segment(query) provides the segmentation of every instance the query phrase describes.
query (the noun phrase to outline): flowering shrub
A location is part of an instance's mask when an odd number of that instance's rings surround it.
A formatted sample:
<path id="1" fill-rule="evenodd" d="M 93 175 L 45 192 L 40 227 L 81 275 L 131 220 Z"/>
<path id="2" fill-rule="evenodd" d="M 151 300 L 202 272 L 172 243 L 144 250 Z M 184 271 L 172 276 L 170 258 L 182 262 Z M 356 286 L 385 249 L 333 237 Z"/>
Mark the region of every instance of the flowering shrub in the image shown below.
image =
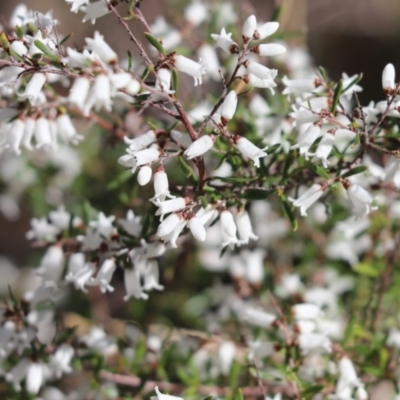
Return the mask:
<path id="1" fill-rule="evenodd" d="M 362 74 L 332 81 L 323 68 L 315 68 L 304 49 L 288 47 L 277 21 L 259 21 L 251 14 L 239 25 L 237 10 L 228 2 L 212 4 L 196 1 L 186 4 L 179 30 L 159 16 L 151 25 L 140 9 L 141 1 L 69 0 L 72 12 L 84 12 L 83 22 L 115 17 L 133 44 L 126 55 L 115 53 L 99 31 L 81 48 L 76 48 L 51 13 L 41 14 L 19 4 L 1 34 L 0 84 L 1 212 L 9 219 L 19 218 L 21 202 L 29 196 L 35 217 L 25 237 L 43 253 L 36 269 L 18 271 L 1 310 L 0 345 L 2 398 L 13 399 L 202 399 L 307 399 L 366 400 L 384 382 L 386 399 L 398 399 L 400 331 L 398 323 L 398 261 L 400 205 L 396 193 L 400 186 L 399 151 L 400 84 L 396 83 L 394 65 L 386 65 L 382 75 L 383 98 L 364 107 L 358 99 Z M 133 305 L 123 317 L 134 318 L 133 323 L 109 316 L 110 298 L 121 308 Z M 133 25 L 141 26 L 146 44 L 130 29 Z M 181 95 L 181 87 L 190 86 L 190 96 Z"/>

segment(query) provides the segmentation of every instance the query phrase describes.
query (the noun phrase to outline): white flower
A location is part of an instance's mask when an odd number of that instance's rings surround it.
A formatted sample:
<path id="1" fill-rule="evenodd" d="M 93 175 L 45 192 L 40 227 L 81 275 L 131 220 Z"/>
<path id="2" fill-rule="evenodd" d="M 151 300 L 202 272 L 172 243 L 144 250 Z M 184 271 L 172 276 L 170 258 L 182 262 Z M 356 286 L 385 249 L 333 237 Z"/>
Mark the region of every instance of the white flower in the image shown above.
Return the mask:
<path id="1" fill-rule="evenodd" d="M 63 374 L 72 372 L 73 368 L 69 365 L 75 352 L 73 347 L 68 344 L 63 343 L 50 358 L 49 366 L 52 372 L 56 378 L 60 378 Z"/>
<path id="2" fill-rule="evenodd" d="M 190 217 L 188 224 L 187 222 L 187 227 L 188 227 L 195 238 L 200 241 L 204 241 L 206 237 L 206 231 L 203 224 L 199 218 L 195 216 L 194 215 L 191 219 Z"/>
<path id="3" fill-rule="evenodd" d="M 139 216 L 135 216 L 133 211 L 132 210 L 128 210 L 125 219 L 119 219 L 118 222 L 127 233 L 133 236 L 137 237 L 140 235 L 142 228 L 141 219 Z"/>
<path id="4" fill-rule="evenodd" d="M 368 400 L 370 398 L 367 391 L 366 390 L 363 386 L 359 386 L 356 391 L 356 392 L 355 396 L 356 400 Z"/>
<path id="5" fill-rule="evenodd" d="M 53 245 L 48 248 L 40 263 L 40 267 L 37 272 L 42 277 L 44 282 L 48 281 L 53 282 L 58 282 L 63 272 L 64 266 L 64 254 L 62 249 L 60 245 Z"/>
<path id="6" fill-rule="evenodd" d="M 161 219 L 162 221 L 164 215 L 169 213 L 174 212 L 181 210 L 187 206 L 190 202 L 190 200 L 186 198 L 178 197 L 179 198 L 174 198 L 169 200 L 159 201 L 161 200 L 154 201 L 154 203 L 159 209 L 157 210 L 155 215 L 161 215 Z"/>
<path id="7" fill-rule="evenodd" d="M 220 108 L 221 121 L 225 126 L 228 121 L 232 119 L 237 107 L 237 95 L 235 91 L 231 90 L 225 98 Z"/>
<path id="8" fill-rule="evenodd" d="M 235 244 L 240 244 L 240 242 L 237 238 L 236 234 L 237 232 L 237 228 L 234 219 L 233 214 L 227 210 L 223 210 L 220 215 L 221 226 L 221 230 L 223 241 L 222 246 L 224 247 L 228 245 L 231 247 Z"/>
<path id="9" fill-rule="evenodd" d="M 221 76 L 219 71 L 221 67 L 217 53 L 215 48 L 207 43 L 203 43 L 198 50 L 198 54 L 204 61 L 207 66 L 207 74 L 204 79 L 210 78 L 217 81 L 221 80 Z"/>
<path id="10" fill-rule="evenodd" d="M 71 3 L 71 10 L 69 11 L 77 13 L 82 6 L 86 5 L 89 1 L 90 0 L 66 0 L 67 3 Z"/>
<path id="11" fill-rule="evenodd" d="M 271 72 L 271 78 L 269 79 L 262 79 L 258 77 L 253 74 L 246 74 L 242 76 L 243 81 L 247 84 L 254 87 L 261 88 L 265 88 L 270 89 L 271 93 L 273 94 L 276 92 L 272 89 L 278 85 L 273 80 L 277 74 L 277 70 L 270 70 Z"/>
<path id="12" fill-rule="evenodd" d="M 276 74 L 276 70 L 270 69 L 258 63 L 253 61 L 250 61 L 246 63 L 246 68 L 249 73 L 254 75 L 259 78 L 265 80 L 270 80 L 275 78 Z"/>
<path id="13" fill-rule="evenodd" d="M 112 216 L 106 217 L 104 213 L 103 212 L 99 212 L 97 221 L 91 221 L 90 220 L 89 225 L 91 228 L 95 228 L 98 233 L 102 236 L 106 238 L 108 238 L 113 234 L 114 234 L 116 230 L 112 224 L 115 219 L 115 216 Z"/>
<path id="14" fill-rule="evenodd" d="M 185 10 L 185 19 L 194 26 L 197 26 L 207 19 L 208 15 L 208 10 L 205 3 L 201 1 L 197 0 L 193 0 L 188 6 Z"/>
<path id="15" fill-rule="evenodd" d="M 243 310 L 243 312 L 242 319 L 246 322 L 252 325 L 261 327 L 266 328 L 270 328 L 272 325 L 276 320 L 276 316 L 272 314 L 259 309 L 253 308 L 247 308 Z"/>
<path id="16" fill-rule="evenodd" d="M 313 184 L 310 188 L 305 191 L 298 199 L 293 199 L 292 197 L 288 197 L 288 200 L 293 203 L 294 206 L 300 208 L 300 212 L 302 216 L 307 216 L 307 209 L 319 199 L 322 195 L 324 191 L 323 187 L 319 184 Z"/>
<path id="17" fill-rule="evenodd" d="M 215 143 L 216 137 L 215 135 L 205 135 L 195 141 L 187 148 L 183 154 L 189 159 L 189 160 L 202 155 L 211 149 Z"/>
<path id="18" fill-rule="evenodd" d="M 285 75 L 282 79 L 282 82 L 286 87 L 283 92 L 283 94 L 287 95 L 294 94 L 300 94 L 312 92 L 315 88 L 315 80 L 314 78 L 306 79 L 292 79 L 294 80 L 288 79 Z"/>
<path id="19" fill-rule="evenodd" d="M 26 390 L 31 394 L 37 394 L 39 391 L 44 381 L 44 373 L 43 366 L 41 363 L 35 362 L 31 362 L 26 371 Z"/>
<path id="20" fill-rule="evenodd" d="M 257 28 L 254 34 L 254 38 L 257 40 L 261 40 L 273 34 L 277 31 L 279 27 L 279 23 L 277 22 L 267 22 Z"/>
<path id="21" fill-rule="evenodd" d="M 261 44 L 252 48 L 251 51 L 261 56 L 278 56 L 283 54 L 286 52 L 286 48 L 282 45 L 273 43 L 269 44 Z"/>
<path id="22" fill-rule="evenodd" d="M 95 278 L 90 278 L 90 285 L 99 285 L 101 293 L 105 293 L 108 291 L 113 293 L 114 289 L 110 284 L 113 275 L 116 268 L 115 259 L 106 259 L 102 264 Z"/>
<path id="23" fill-rule="evenodd" d="M 172 214 L 162 221 L 157 230 L 157 236 L 161 237 L 162 238 L 170 234 L 182 220 L 182 218 L 179 214 L 172 213 Z"/>
<path id="24" fill-rule="evenodd" d="M 96 111 L 100 111 L 102 107 L 103 108 L 108 111 L 111 111 L 111 90 L 110 79 L 105 74 L 101 74 L 96 77 L 94 84 L 91 88 L 87 97 L 86 101 L 84 105 L 83 112 L 85 116 L 89 116 L 90 110 L 94 107 Z"/>
<path id="25" fill-rule="evenodd" d="M 244 23 L 242 30 L 242 36 L 246 42 L 253 38 L 253 36 L 257 27 L 257 21 L 255 16 L 254 15 L 250 15 L 246 20 Z"/>
<path id="26" fill-rule="evenodd" d="M 153 396 L 152 395 L 151 400 L 184 400 L 183 398 L 175 396 L 164 394 L 162 394 L 159 390 L 157 386 L 156 385 L 155 389 L 154 389 L 157 395 L 158 396 Z"/>
<path id="27" fill-rule="evenodd" d="M 89 21 L 90 19 L 93 25 L 98 17 L 99 18 L 111 12 L 109 9 L 107 4 L 105 0 L 101 0 L 96 2 L 87 4 L 87 6 L 85 6 L 85 10 L 86 14 L 83 19 L 83 22 Z"/>
<path id="28" fill-rule="evenodd" d="M 168 68 L 162 68 L 157 71 L 157 77 L 155 87 L 155 89 L 168 94 L 172 94 L 176 92 L 174 90 L 170 90 L 171 84 L 172 73 L 171 72 Z"/>
<path id="29" fill-rule="evenodd" d="M 27 373 L 28 369 L 32 362 L 25 358 L 23 358 L 5 375 L 8 382 L 12 382 L 13 386 L 16 391 L 20 391 L 21 389 L 21 382 L 25 377 Z M 31 375 L 32 373 L 34 371 L 31 371 Z M 41 379 L 39 381 L 41 384 Z"/>
<path id="30" fill-rule="evenodd" d="M 156 290 L 163 290 L 164 286 L 160 285 L 159 282 L 159 271 L 158 264 L 156 260 L 148 260 L 146 261 L 147 265 L 146 270 L 144 276 L 144 284 L 143 288 L 147 291 L 155 289 Z"/>
<path id="31" fill-rule="evenodd" d="M 126 295 L 124 297 L 124 301 L 129 300 L 132 296 L 138 299 L 148 299 L 148 294 L 144 293 L 141 285 L 139 272 L 137 268 L 124 268 L 124 282 L 126 291 Z"/>
<path id="32" fill-rule="evenodd" d="M 262 284 L 265 275 L 264 264 L 264 258 L 266 254 L 266 250 L 259 248 L 252 251 L 246 250 L 248 249 L 242 251 L 242 255 L 246 263 L 246 277 L 249 283 L 256 285 Z"/>
<path id="33" fill-rule="evenodd" d="M 330 339 L 326 336 L 320 333 L 301 333 L 298 337 L 299 346 L 301 350 L 303 355 L 316 354 L 331 353 L 332 351 L 331 343 Z"/>
<path id="34" fill-rule="evenodd" d="M 354 183 L 349 183 L 351 185 L 346 187 L 347 192 L 352 208 L 353 213 L 355 214 L 357 218 L 361 218 L 368 214 L 372 211 L 377 209 L 377 207 L 371 206 L 373 199 L 369 193 L 363 188 L 359 185 Z"/>
<path id="35" fill-rule="evenodd" d="M 199 62 L 196 62 L 184 56 L 180 55 L 175 55 L 173 59 L 173 64 L 177 70 L 186 73 L 194 78 L 194 87 L 202 83 L 202 76 L 207 72 L 205 63 L 202 62 L 202 59 L 199 59 Z"/>
<path id="36" fill-rule="evenodd" d="M 395 79 L 395 70 L 394 65 L 390 63 L 385 66 L 385 67 L 382 74 L 382 84 L 383 90 L 389 93 L 393 91 L 394 90 L 396 86 Z"/>
<path id="37" fill-rule="evenodd" d="M 87 285 L 94 274 L 96 269 L 94 265 L 88 262 L 82 268 L 76 269 L 72 271 L 69 263 L 69 271 L 65 277 L 65 281 L 73 283 L 76 289 L 81 291 L 87 294 L 87 289 L 84 287 Z"/>
<path id="38" fill-rule="evenodd" d="M 83 110 L 85 102 L 89 92 L 90 86 L 90 80 L 85 77 L 80 77 L 75 79 L 69 93 L 68 100 L 69 104 L 78 108 L 81 110 Z"/>
<path id="39" fill-rule="evenodd" d="M 268 154 L 264 151 L 269 147 L 267 146 L 261 149 L 256 146 L 251 142 L 247 138 L 236 135 L 233 140 L 234 140 L 235 146 L 244 156 L 249 158 L 253 160 L 255 166 L 260 168 L 260 158 L 266 157 Z"/>
<path id="40" fill-rule="evenodd" d="M 150 201 L 155 202 L 156 200 L 163 201 L 168 197 L 169 198 L 175 198 L 175 196 L 171 195 L 169 190 L 169 186 L 168 177 L 162 165 L 160 165 L 157 169 L 154 175 L 154 182 L 153 180 L 155 194 L 150 200 Z"/>
<path id="41" fill-rule="evenodd" d="M 132 152 L 129 148 L 127 151 L 132 154 L 137 166 L 142 166 L 148 164 L 150 164 L 156 161 L 160 158 L 161 154 L 160 150 L 159 150 L 155 148 L 149 148 L 147 149 L 141 150 L 137 152 Z"/>
<path id="42" fill-rule="evenodd" d="M 138 182 L 140 186 L 144 186 L 150 182 L 152 175 L 152 169 L 150 166 L 146 166 L 146 165 L 139 169 L 139 172 L 137 176 L 137 182 Z"/>
<path id="43" fill-rule="evenodd" d="M 258 240 L 258 236 L 254 234 L 248 212 L 243 209 L 241 209 L 235 214 L 235 219 L 239 237 L 241 239 L 241 243 L 247 244 L 251 238 L 253 240 Z"/>
<path id="44" fill-rule="evenodd" d="M 27 54 L 28 50 L 27 48 L 22 41 L 16 40 L 14 40 L 11 44 L 10 46 L 13 51 L 19 55 L 22 56 L 26 54 Z"/>
<path id="45" fill-rule="evenodd" d="M 33 74 L 33 75 L 27 84 L 24 93 L 19 96 L 23 99 L 28 99 L 31 104 L 35 105 L 38 97 L 41 92 L 43 86 L 46 81 L 46 75 L 42 73 L 38 72 Z"/>
<path id="46" fill-rule="evenodd" d="M 220 34 L 211 34 L 211 36 L 216 42 L 216 46 L 219 47 L 226 52 L 230 54 L 237 53 L 238 51 L 238 47 L 236 43 L 231 39 L 232 33 L 227 33 L 225 29 L 226 28 L 222 28 Z"/>
<path id="47" fill-rule="evenodd" d="M 86 43 L 88 48 L 99 56 L 101 60 L 108 64 L 115 63 L 118 59 L 117 55 L 108 44 L 104 40 L 104 38 L 97 30 L 94 34 L 94 39 L 89 38 L 85 38 Z"/>
<path id="48" fill-rule="evenodd" d="M 76 144 L 83 139 L 83 136 L 79 135 L 76 131 L 75 127 L 72 123 L 71 119 L 68 114 L 60 114 L 56 119 L 57 128 L 62 140 L 66 143 L 69 143 Z"/>
<path id="49" fill-rule="evenodd" d="M 314 156 L 315 159 L 319 159 L 321 160 L 324 167 L 327 168 L 329 163 L 328 158 L 332 150 L 333 146 L 335 142 L 335 138 L 334 134 L 328 131 L 328 132 L 323 135 L 321 140 L 319 143 L 315 153 Z"/>
<path id="50" fill-rule="evenodd" d="M 179 221 L 179 222 L 175 227 L 172 232 L 162 238 L 162 239 L 165 243 L 169 242 L 172 248 L 177 248 L 177 246 L 176 242 L 180 234 L 185 227 L 187 222 L 183 219 Z"/>
<path id="51" fill-rule="evenodd" d="M 316 139 L 320 136 L 321 132 L 321 127 L 317 125 L 312 124 L 303 132 L 299 135 L 297 142 L 298 143 L 290 147 L 293 149 L 299 148 L 300 152 L 301 155 L 305 155 L 306 159 L 308 159 L 309 154 L 308 152 L 310 148 Z"/>
<path id="52" fill-rule="evenodd" d="M 52 137 L 50 129 L 50 125 L 48 119 L 43 117 L 39 117 L 36 122 L 34 129 L 34 135 L 36 143 L 36 148 L 42 148 L 45 150 L 49 150 L 54 147 L 55 143 L 53 143 Z"/>
<path id="53" fill-rule="evenodd" d="M 230 374 L 233 361 L 234 361 L 236 353 L 236 347 L 234 343 L 230 341 L 224 341 L 218 348 L 218 358 L 220 366 L 221 372 L 222 374 L 226 376 Z"/>
<path id="54" fill-rule="evenodd" d="M 293 306 L 292 309 L 294 316 L 297 320 L 307 320 L 309 319 L 313 320 L 317 318 L 321 315 L 321 311 L 319 307 L 313 304 L 307 303 L 301 303 Z"/>
<path id="55" fill-rule="evenodd" d="M 16 119 L 15 119 L 11 126 L 7 140 L 8 142 L 8 146 L 13 150 L 16 155 L 20 155 L 21 154 L 20 145 L 23 138 L 24 133 L 25 129 L 25 122 L 18 118 Z"/>

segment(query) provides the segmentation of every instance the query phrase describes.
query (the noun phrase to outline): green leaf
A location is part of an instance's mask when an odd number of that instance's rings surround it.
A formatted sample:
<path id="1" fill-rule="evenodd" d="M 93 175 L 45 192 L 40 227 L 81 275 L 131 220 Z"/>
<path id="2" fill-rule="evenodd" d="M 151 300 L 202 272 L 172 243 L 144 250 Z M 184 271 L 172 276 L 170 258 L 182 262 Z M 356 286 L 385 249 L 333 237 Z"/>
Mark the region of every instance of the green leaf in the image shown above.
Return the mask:
<path id="1" fill-rule="evenodd" d="M 317 385 L 312 385 L 307 387 L 301 392 L 301 396 L 303 397 L 307 396 L 310 398 L 324 389 L 324 385 L 315 384 Z"/>
<path id="2" fill-rule="evenodd" d="M 279 18 L 281 14 L 282 10 L 282 6 L 277 6 L 273 11 L 273 12 L 269 20 L 272 21 L 278 21 Z"/>
<path id="3" fill-rule="evenodd" d="M 71 33 L 67 35 L 60 41 L 60 45 L 62 45 L 68 41 L 73 35 L 72 31 Z"/>
<path id="4" fill-rule="evenodd" d="M 244 400 L 244 397 L 241 389 L 239 388 L 237 389 L 236 389 L 233 399 L 236 400 Z"/>
<path id="5" fill-rule="evenodd" d="M 322 78 L 326 83 L 327 80 L 327 76 L 326 71 L 321 65 L 320 67 L 319 65 L 318 70 Z"/>
<path id="6" fill-rule="evenodd" d="M 40 50 L 49 58 L 54 60 L 58 60 L 60 58 L 52 52 L 45 43 L 44 43 L 39 40 L 35 40 L 34 43 L 36 47 Z"/>
<path id="7" fill-rule="evenodd" d="M 147 77 L 149 74 L 151 70 L 151 68 L 150 67 L 146 67 L 140 78 L 141 81 L 144 81 Z"/>
<path id="8" fill-rule="evenodd" d="M 282 146 L 280 145 L 282 144 L 276 143 L 278 144 L 275 144 L 270 147 L 266 150 L 268 154 L 269 155 L 273 153 Z"/>
<path id="9" fill-rule="evenodd" d="M 174 69 L 172 72 L 172 87 L 175 92 L 175 96 L 177 95 L 179 86 L 178 75 L 177 71 Z"/>
<path id="10" fill-rule="evenodd" d="M 147 39 L 150 44 L 158 50 L 161 54 L 166 55 L 167 53 L 165 49 L 164 49 L 162 45 L 154 36 L 147 32 L 145 32 L 146 39 Z"/>
<path id="11" fill-rule="evenodd" d="M 367 166 L 361 165 L 360 165 L 347 172 L 340 177 L 345 178 L 361 173 L 362 173 L 368 169 Z"/>
<path id="12" fill-rule="evenodd" d="M 19 39 L 23 39 L 23 38 L 25 35 L 25 33 L 21 26 L 16 26 L 15 29 L 17 35 Z"/>
<path id="13" fill-rule="evenodd" d="M 6 35 L 3 31 L 0 36 L 0 40 L 2 48 L 6 50 L 8 50 L 10 46 L 10 44 Z"/>
<path id="14" fill-rule="evenodd" d="M 119 187 L 125 182 L 132 176 L 132 172 L 129 170 L 127 170 L 125 171 L 119 175 L 107 185 L 107 190 L 113 190 Z"/>
<path id="15" fill-rule="evenodd" d="M 248 183 L 253 181 L 258 178 L 254 178 L 236 177 L 222 177 L 216 176 L 212 178 L 216 180 L 220 180 L 224 182 L 241 183 Z"/>
<path id="16" fill-rule="evenodd" d="M 11 48 L 9 48 L 10 55 L 16 60 L 22 62 L 26 63 L 26 60 L 18 54 Z"/>
<path id="17" fill-rule="evenodd" d="M 332 114 L 334 114 L 336 110 L 337 106 L 339 102 L 340 96 L 342 92 L 343 86 L 343 81 L 344 80 L 340 79 L 337 84 L 335 90 L 332 102 L 331 110 Z"/>
<path id="18" fill-rule="evenodd" d="M 375 268 L 371 265 L 366 263 L 357 263 L 353 268 L 353 270 L 361 275 L 367 276 L 373 278 L 377 277 L 379 275 L 380 271 Z"/>
<path id="19" fill-rule="evenodd" d="M 315 172 L 320 176 L 326 179 L 330 179 L 330 176 L 328 172 L 323 168 L 319 166 L 314 165 L 313 168 L 314 172 Z"/>
<path id="20" fill-rule="evenodd" d="M 128 73 L 131 69 L 133 64 L 133 60 L 132 53 L 128 50 L 127 49 L 128 65 Z"/>
<path id="21" fill-rule="evenodd" d="M 185 176 L 188 177 L 195 175 L 194 171 L 193 170 L 180 155 L 178 158 L 178 162 Z"/>
<path id="22" fill-rule="evenodd" d="M 262 188 L 250 188 L 243 192 L 240 197 L 243 198 L 253 200 L 261 200 L 265 199 L 269 196 L 271 192 L 266 190 Z"/>
<path id="23" fill-rule="evenodd" d="M 147 213 L 144 217 L 142 221 L 142 225 L 141 236 L 144 238 L 149 230 L 151 222 L 151 214 L 149 213 Z"/>
<path id="24" fill-rule="evenodd" d="M 203 196 L 200 196 L 198 197 L 201 203 L 203 208 L 205 209 L 208 205 L 208 203 L 207 199 Z"/>
<path id="25" fill-rule="evenodd" d="M 298 228 L 298 223 L 291 207 L 284 196 L 281 196 L 280 199 L 282 203 L 284 210 L 291 224 L 293 232 L 294 230 L 295 232 Z"/>
<path id="26" fill-rule="evenodd" d="M 362 80 L 363 76 L 363 73 L 361 73 L 355 77 L 343 90 L 343 92 L 345 92 L 351 88 L 354 85 L 358 83 Z"/>

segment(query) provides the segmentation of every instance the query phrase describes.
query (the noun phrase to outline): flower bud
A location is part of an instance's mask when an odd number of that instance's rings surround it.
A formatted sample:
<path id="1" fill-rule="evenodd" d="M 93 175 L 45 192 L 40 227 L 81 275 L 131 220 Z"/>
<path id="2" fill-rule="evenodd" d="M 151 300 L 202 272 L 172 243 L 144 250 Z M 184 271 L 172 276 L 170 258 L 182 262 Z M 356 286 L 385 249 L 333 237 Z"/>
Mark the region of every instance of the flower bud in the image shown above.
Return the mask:
<path id="1" fill-rule="evenodd" d="M 198 63 L 184 56 L 180 55 L 175 55 L 173 60 L 173 64 L 177 70 L 186 73 L 194 78 L 194 87 L 202 83 L 202 75 L 206 74 L 205 64 L 203 63 L 201 57 Z"/>
<path id="2" fill-rule="evenodd" d="M 183 154 L 187 157 L 188 160 L 198 157 L 202 155 L 211 149 L 215 143 L 216 137 L 215 135 L 205 135 L 195 141 L 187 148 Z"/>
<path id="3" fill-rule="evenodd" d="M 30 103 L 34 105 L 41 91 L 43 86 L 46 81 L 46 77 L 45 74 L 41 73 L 34 73 L 30 80 L 27 84 L 25 90 L 25 91 L 21 96 L 21 98 L 26 99 L 28 99 Z"/>
<path id="4" fill-rule="evenodd" d="M 256 62 L 251 61 L 246 63 L 246 67 L 249 73 L 252 74 L 261 79 L 265 79 L 269 80 L 275 78 L 276 74 L 275 70 L 272 70 Z"/>
<path id="5" fill-rule="evenodd" d="M 256 146 L 246 138 L 238 135 L 234 137 L 234 142 L 237 149 L 245 156 L 253 160 L 255 166 L 260 168 L 260 158 L 266 157 L 268 154 L 264 151 L 269 147 L 267 146 L 261 149 Z"/>
<path id="6" fill-rule="evenodd" d="M 225 98 L 222 104 L 220 109 L 221 121 L 223 125 L 226 125 L 229 120 L 231 120 L 236 110 L 237 104 L 237 95 L 235 91 L 231 90 Z"/>
<path id="7" fill-rule="evenodd" d="M 193 235 L 196 239 L 200 241 L 204 241 L 206 237 L 206 231 L 204 227 L 204 226 L 199 218 L 195 216 L 193 216 L 189 221 L 187 225 Z"/>
<path id="8" fill-rule="evenodd" d="M 390 63 L 385 66 L 385 67 L 382 74 L 382 86 L 384 91 L 389 93 L 393 91 L 394 90 L 396 85 L 395 82 L 395 70 L 394 65 Z"/>
<path id="9" fill-rule="evenodd" d="M 94 39 L 90 38 L 85 38 L 86 43 L 88 48 L 92 51 L 97 54 L 102 61 L 109 64 L 113 63 L 117 61 L 117 55 L 108 44 L 104 40 L 104 38 L 97 30 L 94 34 Z"/>
<path id="10" fill-rule="evenodd" d="M 248 243 L 250 239 L 257 240 L 258 238 L 259 237 L 254 234 L 251 224 L 250 218 L 248 213 L 244 210 L 239 210 L 235 216 L 236 226 L 237 224 L 238 233 L 239 237 L 243 243 L 247 244 Z"/>
<path id="11" fill-rule="evenodd" d="M 294 206 L 300 208 L 300 212 L 302 216 L 307 216 L 307 209 L 313 204 L 321 197 L 324 192 L 323 187 L 319 184 L 313 184 L 310 188 L 303 193 L 298 199 L 294 199 L 288 196 L 288 200 L 293 203 Z"/>
<path id="12" fill-rule="evenodd" d="M 132 139 L 128 138 L 129 137 L 124 137 L 124 142 L 128 144 L 129 144 L 129 149 L 132 151 L 137 151 L 145 149 L 148 146 L 153 143 L 157 141 L 157 136 L 154 130 L 150 130 Z"/>
<path id="13" fill-rule="evenodd" d="M 75 80 L 71 88 L 69 93 L 68 100 L 69 104 L 78 108 L 82 110 L 88 94 L 90 87 L 90 80 L 85 77 L 79 77 L 75 79 Z"/>
<path id="14" fill-rule="evenodd" d="M 246 20 L 244 23 L 242 30 L 242 36 L 245 42 L 249 41 L 253 36 L 257 26 L 257 21 L 255 16 L 254 15 L 250 15 Z"/>
<path id="15" fill-rule="evenodd" d="M 28 50 L 27 48 L 22 41 L 16 40 L 12 42 L 10 46 L 13 51 L 20 56 L 27 54 Z"/>
<path id="16" fill-rule="evenodd" d="M 52 138 L 51 135 L 49 122 L 46 118 L 42 117 L 39 117 L 36 121 L 34 132 L 34 134 L 36 142 L 36 148 L 42 148 L 42 147 L 46 150 L 53 146 Z"/>
<path id="17" fill-rule="evenodd" d="M 273 34 L 277 31 L 279 27 L 279 23 L 277 22 L 268 22 L 264 24 L 261 27 L 257 28 L 254 34 L 254 38 L 258 40 L 261 40 Z"/>
<path id="18" fill-rule="evenodd" d="M 170 215 L 166 218 L 166 219 L 162 221 L 157 230 L 157 235 L 161 238 L 171 233 L 175 228 L 181 221 L 182 219 L 178 214 L 174 213 Z"/>
<path id="19" fill-rule="evenodd" d="M 143 186 L 149 183 L 151 179 L 152 175 L 152 171 L 151 167 L 146 165 L 141 168 L 140 169 L 137 177 L 137 181 L 139 184 L 139 185 Z"/>
<path id="20" fill-rule="evenodd" d="M 141 166 L 146 164 L 150 164 L 156 161 L 160 158 L 160 152 L 158 149 L 152 148 L 148 148 L 150 149 L 145 149 L 134 153 L 133 156 L 136 162 L 137 166 Z"/>
<path id="21" fill-rule="evenodd" d="M 256 46 L 251 49 L 251 51 L 261 56 L 278 56 L 283 54 L 286 52 L 286 48 L 283 46 L 279 44 L 261 44 L 257 46 Z"/>
<path id="22" fill-rule="evenodd" d="M 36 120 L 28 116 L 25 120 L 25 127 L 21 144 L 24 147 L 28 150 L 31 150 L 32 148 L 31 142 L 35 127 L 36 121 Z"/>

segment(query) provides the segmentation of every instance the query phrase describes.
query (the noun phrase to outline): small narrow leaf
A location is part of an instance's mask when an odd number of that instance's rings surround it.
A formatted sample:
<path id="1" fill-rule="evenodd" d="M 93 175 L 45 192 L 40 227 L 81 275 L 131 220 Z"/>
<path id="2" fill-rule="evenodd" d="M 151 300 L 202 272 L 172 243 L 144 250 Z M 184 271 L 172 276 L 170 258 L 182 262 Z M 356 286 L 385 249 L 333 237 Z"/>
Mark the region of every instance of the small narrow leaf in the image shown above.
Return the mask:
<path id="1" fill-rule="evenodd" d="M 143 82 L 146 79 L 150 72 L 150 68 L 148 67 L 146 67 L 140 78 Z"/>
<path id="2" fill-rule="evenodd" d="M 345 178 L 364 172 L 368 169 L 367 166 L 363 165 L 360 165 L 347 172 L 340 177 Z"/>
<path id="3" fill-rule="evenodd" d="M 343 90 L 343 92 L 346 92 L 348 90 L 354 85 L 358 83 L 362 80 L 363 76 L 363 74 L 361 73 L 355 77 Z"/>
<path id="4" fill-rule="evenodd" d="M 158 50 L 161 54 L 166 55 L 167 53 L 160 42 L 152 35 L 150 33 L 146 32 L 145 34 L 146 38 L 150 44 Z"/>
<path id="5" fill-rule="evenodd" d="M 128 73 L 131 70 L 133 63 L 132 53 L 128 50 L 127 49 L 128 65 Z"/>
<path id="6" fill-rule="evenodd" d="M 314 171 L 320 176 L 326 179 L 330 179 L 330 176 L 328 172 L 323 168 L 319 166 L 314 165 L 313 168 Z"/>
<path id="7" fill-rule="evenodd" d="M 127 170 L 125 171 L 119 175 L 107 185 L 107 190 L 111 190 L 115 189 L 119 187 L 125 182 L 132 176 L 132 172 L 129 170 Z"/>
<path id="8" fill-rule="evenodd" d="M 268 154 L 269 155 L 273 153 L 281 147 L 281 144 L 277 143 L 278 144 L 275 144 L 270 147 L 266 150 Z"/>
<path id="9" fill-rule="evenodd" d="M 280 198 L 285 212 L 291 224 L 293 232 L 294 230 L 295 232 L 298 228 L 298 223 L 292 209 L 284 196 L 283 196 Z"/>
<path id="10" fill-rule="evenodd" d="M 206 209 L 208 205 L 208 203 L 207 199 L 203 196 L 199 196 L 199 199 L 201 203 L 203 208 Z"/>
<path id="11" fill-rule="evenodd" d="M 0 40 L 2 48 L 6 50 L 8 50 L 10 45 L 6 35 L 3 31 L 0 36 Z"/>
<path id="12" fill-rule="evenodd" d="M 60 41 L 60 45 L 62 45 L 68 41 L 73 35 L 72 31 L 71 33 L 67 35 Z"/>
<path id="13" fill-rule="evenodd" d="M 243 192 L 241 196 L 239 197 L 252 200 L 262 200 L 267 198 L 271 192 L 266 190 L 263 190 L 263 188 L 258 188 L 260 189 L 254 188 L 250 188 Z"/>
<path id="14" fill-rule="evenodd" d="M 318 69 L 319 72 L 324 81 L 327 81 L 327 75 L 325 69 L 321 66 L 319 66 Z"/>
<path id="15" fill-rule="evenodd" d="M 19 39 L 23 39 L 23 38 L 25 35 L 24 31 L 20 26 L 16 26 L 15 29 L 17 35 Z"/>
<path id="16" fill-rule="evenodd" d="M 36 47 L 40 50 L 49 58 L 54 60 L 58 60 L 58 56 L 53 53 L 47 46 L 47 45 L 39 40 L 35 40 L 34 43 Z"/>
<path id="17" fill-rule="evenodd" d="M 282 6 L 277 6 L 273 11 L 271 18 L 270 16 L 270 21 L 278 21 L 282 11 Z"/>
<path id="18" fill-rule="evenodd" d="M 235 392 L 234 396 L 234 400 L 244 400 L 244 397 L 241 389 L 238 388 Z"/>
<path id="19" fill-rule="evenodd" d="M 334 114 L 336 110 L 337 106 L 339 102 L 340 96 L 342 92 L 343 86 L 343 81 L 344 80 L 340 79 L 336 86 L 333 99 L 332 102 L 331 110 L 332 114 Z"/>
<path id="20" fill-rule="evenodd" d="M 312 385 L 308 387 L 305 388 L 301 393 L 302 397 L 306 396 L 309 398 L 313 397 L 315 395 L 324 389 L 324 385 L 315 384 L 317 385 Z"/>
<path id="21" fill-rule="evenodd" d="M 173 68 L 172 75 L 172 87 L 175 92 L 175 96 L 177 95 L 178 91 L 179 83 L 178 78 L 178 74 L 176 70 L 174 69 Z"/>

